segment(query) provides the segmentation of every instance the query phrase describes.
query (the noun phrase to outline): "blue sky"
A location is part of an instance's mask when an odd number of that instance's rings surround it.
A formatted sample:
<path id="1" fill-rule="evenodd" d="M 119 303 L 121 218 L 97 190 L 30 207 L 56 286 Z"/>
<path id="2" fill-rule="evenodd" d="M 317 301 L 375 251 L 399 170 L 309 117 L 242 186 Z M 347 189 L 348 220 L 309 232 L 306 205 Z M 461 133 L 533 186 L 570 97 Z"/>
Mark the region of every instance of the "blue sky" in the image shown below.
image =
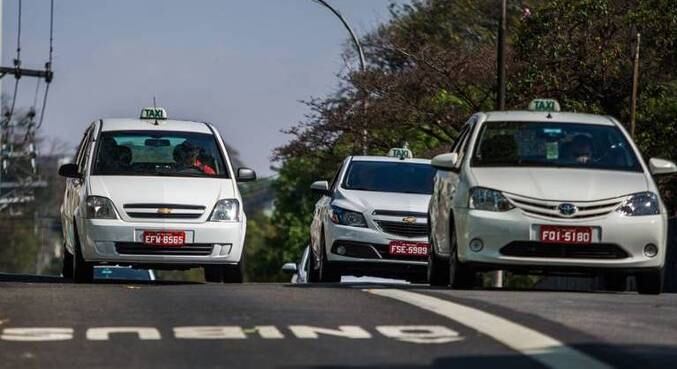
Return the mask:
<path id="1" fill-rule="evenodd" d="M 143 106 L 151 105 L 154 95 L 171 117 L 190 118 L 214 122 L 228 142 L 239 150 L 243 161 L 263 175 L 270 175 L 271 150 L 289 140 L 280 130 L 291 126 L 302 119 L 307 110 L 300 100 L 327 95 L 337 86 L 337 73 L 346 68 L 340 54 L 348 36 L 339 21 L 326 9 L 310 0 L 216 0 L 190 1 L 160 0 L 55 0 L 54 80 L 51 89 L 45 121 L 41 134 L 75 145 L 85 127 L 96 118 L 137 116 Z M 24 68 L 39 68 L 46 62 L 49 18 L 49 1 L 23 1 L 22 59 Z M 358 34 L 363 35 L 389 19 L 388 5 L 393 0 L 329 0 L 352 24 Z M 11 65 L 16 50 L 17 0 L 4 0 L 2 59 L 5 66 Z M 31 106 L 36 86 L 35 79 L 25 78 L 21 81 L 17 106 Z M 4 77 L 2 89 L 4 94 L 11 94 L 14 82 L 12 77 Z"/>

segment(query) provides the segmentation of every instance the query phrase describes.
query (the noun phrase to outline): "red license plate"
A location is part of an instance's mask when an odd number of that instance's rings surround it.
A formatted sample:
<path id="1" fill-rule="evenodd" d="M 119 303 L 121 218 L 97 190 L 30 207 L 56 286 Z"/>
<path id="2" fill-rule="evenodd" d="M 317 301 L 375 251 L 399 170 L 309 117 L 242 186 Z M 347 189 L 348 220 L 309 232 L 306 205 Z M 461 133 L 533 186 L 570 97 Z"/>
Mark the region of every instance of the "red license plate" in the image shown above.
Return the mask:
<path id="1" fill-rule="evenodd" d="M 398 241 L 391 241 L 389 244 L 389 254 L 392 255 L 417 256 L 427 256 L 429 251 L 430 246 L 428 243 L 420 242 Z"/>
<path id="2" fill-rule="evenodd" d="M 158 232 L 152 231 L 143 231 L 143 243 L 148 245 L 163 246 L 181 246 L 185 244 L 185 232 L 181 231 L 162 231 Z"/>
<path id="3" fill-rule="evenodd" d="M 588 244 L 592 243 L 592 227 L 577 227 L 555 226 L 542 225 L 540 228 L 540 236 L 541 242 L 546 243 L 582 244 Z"/>

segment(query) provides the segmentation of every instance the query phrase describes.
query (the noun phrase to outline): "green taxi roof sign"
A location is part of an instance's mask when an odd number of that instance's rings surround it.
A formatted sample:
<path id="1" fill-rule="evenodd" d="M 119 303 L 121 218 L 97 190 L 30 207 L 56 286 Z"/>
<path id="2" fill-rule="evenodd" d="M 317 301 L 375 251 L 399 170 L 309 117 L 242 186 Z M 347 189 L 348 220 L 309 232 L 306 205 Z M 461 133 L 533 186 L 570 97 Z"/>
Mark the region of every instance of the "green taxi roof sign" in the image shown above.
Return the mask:
<path id="1" fill-rule="evenodd" d="M 166 110 L 162 108 L 152 107 L 145 107 L 147 108 L 143 108 L 141 112 L 140 119 L 145 120 L 166 120 L 167 118 L 167 114 Z"/>
<path id="2" fill-rule="evenodd" d="M 413 158 L 413 154 L 412 151 L 407 148 L 392 148 L 388 153 L 389 158 L 390 157 L 396 157 L 403 160 L 404 159 L 409 159 Z"/>
<path id="3" fill-rule="evenodd" d="M 543 99 L 539 98 L 531 101 L 528 106 L 528 111 L 549 112 L 560 112 L 560 106 L 557 100 L 551 99 Z"/>

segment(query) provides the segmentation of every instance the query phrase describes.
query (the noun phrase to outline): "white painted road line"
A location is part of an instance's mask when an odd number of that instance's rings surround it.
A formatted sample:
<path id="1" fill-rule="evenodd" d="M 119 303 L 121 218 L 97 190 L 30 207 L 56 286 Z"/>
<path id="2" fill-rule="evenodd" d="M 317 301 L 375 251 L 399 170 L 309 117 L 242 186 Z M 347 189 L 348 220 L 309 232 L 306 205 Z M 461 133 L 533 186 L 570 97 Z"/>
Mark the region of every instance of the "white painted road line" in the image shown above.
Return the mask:
<path id="1" fill-rule="evenodd" d="M 366 289 L 364 291 L 380 296 L 392 298 L 448 318 L 488 336 L 512 349 L 553 369 L 570 369 L 575 368 L 598 369 L 611 369 L 611 366 L 568 346 L 562 342 L 532 329 L 510 321 L 506 319 L 480 310 L 423 294 L 393 289 Z"/>

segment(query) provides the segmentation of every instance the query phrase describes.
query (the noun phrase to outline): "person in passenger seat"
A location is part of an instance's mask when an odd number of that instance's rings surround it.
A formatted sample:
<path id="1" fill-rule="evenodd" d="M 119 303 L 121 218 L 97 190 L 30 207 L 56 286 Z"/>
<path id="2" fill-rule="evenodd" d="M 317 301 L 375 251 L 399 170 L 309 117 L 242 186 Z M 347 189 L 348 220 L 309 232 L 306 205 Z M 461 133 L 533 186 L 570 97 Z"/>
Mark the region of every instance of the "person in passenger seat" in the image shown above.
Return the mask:
<path id="1" fill-rule="evenodd" d="M 178 169 L 196 169 L 205 174 L 210 175 L 216 175 L 216 171 L 210 166 L 200 161 L 198 157 L 200 154 L 200 148 L 192 143 L 186 141 L 174 147 L 173 155 L 174 159 L 177 164 Z"/>

